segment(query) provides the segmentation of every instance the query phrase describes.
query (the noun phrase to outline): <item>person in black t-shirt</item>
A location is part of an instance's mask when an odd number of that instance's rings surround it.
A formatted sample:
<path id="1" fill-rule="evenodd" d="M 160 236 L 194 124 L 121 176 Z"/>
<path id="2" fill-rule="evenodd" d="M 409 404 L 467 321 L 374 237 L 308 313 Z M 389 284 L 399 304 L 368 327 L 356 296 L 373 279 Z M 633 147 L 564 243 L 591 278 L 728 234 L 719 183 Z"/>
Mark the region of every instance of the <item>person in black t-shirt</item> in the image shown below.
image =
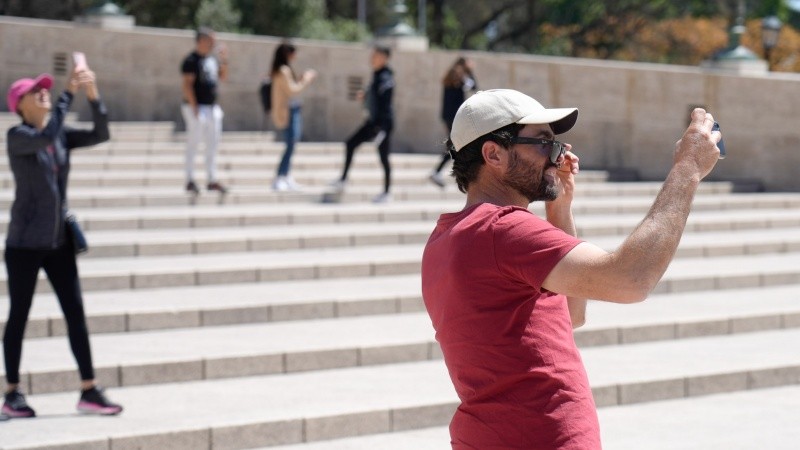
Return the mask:
<path id="1" fill-rule="evenodd" d="M 222 128 L 223 111 L 217 103 L 217 88 L 219 81 L 226 80 L 227 70 L 227 52 L 224 46 L 218 47 L 216 57 L 213 52 L 215 48 L 215 36 L 213 30 L 201 27 L 197 30 L 195 50 L 183 60 L 181 69 L 182 75 L 182 89 L 183 95 L 182 114 L 186 125 L 187 143 L 185 170 L 187 182 L 186 190 L 194 194 L 200 193 L 194 181 L 194 157 L 200 141 L 204 141 L 206 153 L 205 158 L 207 177 L 207 189 L 224 193 L 228 190 L 216 179 L 216 154 Z"/>

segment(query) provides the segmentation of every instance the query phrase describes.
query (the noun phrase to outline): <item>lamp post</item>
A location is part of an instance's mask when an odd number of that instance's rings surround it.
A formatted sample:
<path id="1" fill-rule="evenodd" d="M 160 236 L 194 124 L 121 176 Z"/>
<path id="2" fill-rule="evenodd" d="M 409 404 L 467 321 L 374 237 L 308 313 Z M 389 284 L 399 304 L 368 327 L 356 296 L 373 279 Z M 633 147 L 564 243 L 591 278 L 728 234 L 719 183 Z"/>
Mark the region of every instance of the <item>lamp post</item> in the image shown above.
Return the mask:
<path id="1" fill-rule="evenodd" d="M 763 19 L 761 24 L 762 38 L 762 42 L 765 58 L 770 70 L 772 66 L 770 57 L 772 49 L 776 46 L 782 25 L 781 20 L 775 16 L 768 16 Z"/>

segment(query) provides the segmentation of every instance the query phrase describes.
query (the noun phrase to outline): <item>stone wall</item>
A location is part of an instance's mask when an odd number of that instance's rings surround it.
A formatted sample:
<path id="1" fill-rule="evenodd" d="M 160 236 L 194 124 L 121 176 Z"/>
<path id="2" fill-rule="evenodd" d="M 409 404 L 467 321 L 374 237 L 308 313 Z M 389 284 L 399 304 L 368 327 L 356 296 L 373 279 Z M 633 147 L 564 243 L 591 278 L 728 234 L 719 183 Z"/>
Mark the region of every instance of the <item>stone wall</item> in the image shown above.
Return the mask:
<path id="1" fill-rule="evenodd" d="M 475 63 L 480 88 L 510 87 L 526 92 L 548 106 L 576 106 L 580 108 L 578 126 L 563 138 L 573 144 L 585 168 L 634 169 L 643 179 L 662 179 L 671 165 L 674 144 L 687 125 L 691 105 L 703 105 L 713 113 L 722 126 L 729 157 L 718 165 L 713 174 L 714 179 L 759 180 L 769 190 L 800 190 L 798 106 L 800 99 L 800 76 L 793 74 L 769 74 L 765 76 L 736 76 L 694 67 L 615 62 L 527 55 L 469 52 Z M 103 30 L 82 24 L 1 17 L 0 22 L 0 86 L 7 87 L 15 78 L 56 71 L 58 54 L 67 55 L 73 50 L 83 50 L 99 78 L 99 85 L 115 120 L 169 120 L 180 127 L 180 61 L 193 47 L 193 31 L 137 27 L 131 30 Z M 312 140 L 342 140 L 358 126 L 364 117 L 361 105 L 350 97 L 352 87 L 369 81 L 369 49 L 366 45 L 295 40 L 298 51 L 295 70 L 314 68 L 321 74 L 304 96 L 305 139 Z M 397 76 L 394 151 L 439 152 L 446 133 L 438 117 L 441 97 L 440 78 L 459 53 L 433 50 L 424 53 L 396 52 L 391 60 Z M 230 50 L 230 78 L 221 89 L 220 103 L 225 111 L 225 130 L 249 130 L 271 128 L 260 108 L 257 91 L 261 77 L 267 70 L 279 38 L 218 34 Z M 86 118 L 87 107 L 79 100 L 77 111 Z M 67 76 L 56 76 L 61 87 Z"/>

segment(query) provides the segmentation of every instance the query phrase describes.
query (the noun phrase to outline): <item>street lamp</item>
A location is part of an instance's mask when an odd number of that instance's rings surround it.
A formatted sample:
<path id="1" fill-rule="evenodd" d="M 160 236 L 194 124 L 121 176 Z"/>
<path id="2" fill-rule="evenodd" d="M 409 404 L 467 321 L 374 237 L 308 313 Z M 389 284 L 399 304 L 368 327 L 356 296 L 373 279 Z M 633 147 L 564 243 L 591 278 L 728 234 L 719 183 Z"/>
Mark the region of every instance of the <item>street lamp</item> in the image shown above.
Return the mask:
<path id="1" fill-rule="evenodd" d="M 763 19 L 761 24 L 762 32 L 762 42 L 765 58 L 770 68 L 771 68 L 771 61 L 770 57 L 772 49 L 776 46 L 782 25 L 781 20 L 775 16 L 768 16 Z"/>

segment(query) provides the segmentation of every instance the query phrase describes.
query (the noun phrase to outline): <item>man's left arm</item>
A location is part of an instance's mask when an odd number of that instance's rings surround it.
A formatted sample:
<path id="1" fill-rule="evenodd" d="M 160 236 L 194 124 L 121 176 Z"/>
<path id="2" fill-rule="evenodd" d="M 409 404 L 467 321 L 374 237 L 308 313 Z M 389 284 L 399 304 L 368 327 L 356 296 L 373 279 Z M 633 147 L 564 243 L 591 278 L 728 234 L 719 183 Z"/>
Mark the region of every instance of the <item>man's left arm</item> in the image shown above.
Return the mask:
<path id="1" fill-rule="evenodd" d="M 571 206 L 574 197 L 575 177 L 579 170 L 579 158 L 571 152 L 571 145 L 567 144 L 567 150 L 563 162 L 558 169 L 557 181 L 559 185 L 559 194 L 556 200 L 545 202 L 545 208 L 547 221 L 571 236 L 578 237 Z M 577 328 L 585 324 L 587 299 L 567 297 L 568 307 L 573 328 Z"/>
<path id="2" fill-rule="evenodd" d="M 218 71 L 219 81 L 227 81 L 228 75 L 228 50 L 226 45 L 220 44 L 217 51 Z"/>

